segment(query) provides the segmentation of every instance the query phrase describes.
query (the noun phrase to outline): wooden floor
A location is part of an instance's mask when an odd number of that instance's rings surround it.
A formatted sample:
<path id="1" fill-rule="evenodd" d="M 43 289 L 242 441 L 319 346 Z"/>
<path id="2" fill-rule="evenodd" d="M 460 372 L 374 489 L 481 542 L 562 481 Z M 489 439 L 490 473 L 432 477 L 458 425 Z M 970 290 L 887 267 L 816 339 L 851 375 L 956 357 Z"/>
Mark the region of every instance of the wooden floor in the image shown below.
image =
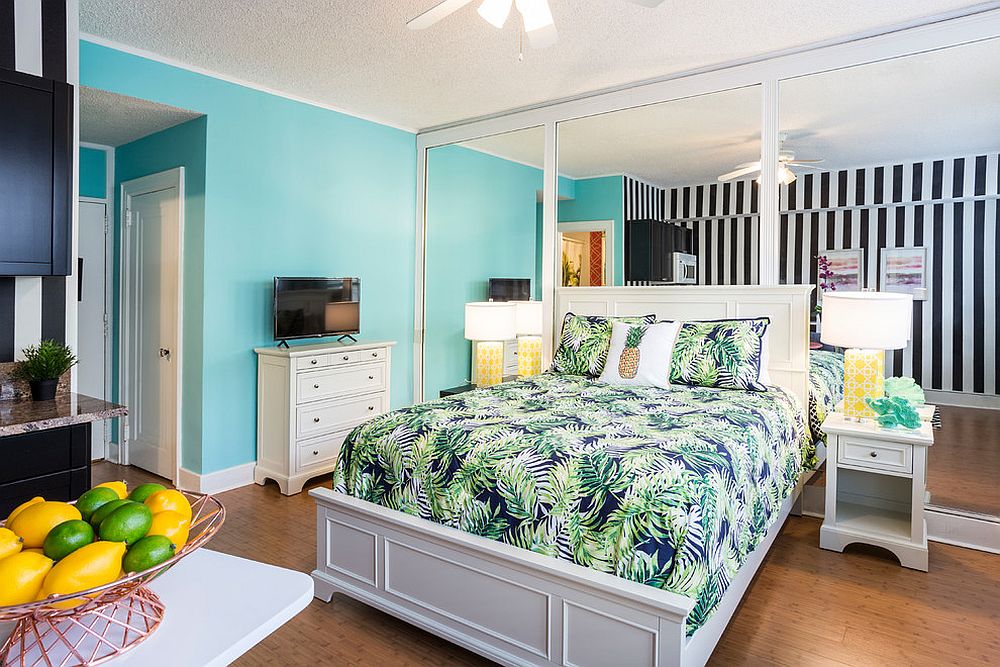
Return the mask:
<path id="1" fill-rule="evenodd" d="M 714 653 L 712 665 L 955 665 L 1000 664 L 1000 556 L 933 543 L 930 547 L 930 574 L 902 569 L 892 557 L 873 548 L 851 547 L 845 555 L 818 549 L 819 520 L 791 516 Z M 487 665 L 492 663 L 385 614 L 337 594 L 329 605 L 314 600 L 304 611 L 244 656 L 237 665 Z M 208 547 L 220 551 L 307 572 L 315 565 L 315 505 L 306 493 L 284 498 L 271 483 L 266 488 L 253 485 L 219 494 L 227 509 L 226 523 Z M 117 478 L 136 483 L 157 479 L 136 469 L 101 463 L 94 466 L 94 483 Z"/>
<path id="2" fill-rule="evenodd" d="M 1000 411 L 941 406 L 942 429 L 935 431 L 935 441 L 929 452 L 928 465 L 928 489 L 931 494 L 931 503 L 935 505 L 964 509 L 979 513 L 1000 516 Z"/>

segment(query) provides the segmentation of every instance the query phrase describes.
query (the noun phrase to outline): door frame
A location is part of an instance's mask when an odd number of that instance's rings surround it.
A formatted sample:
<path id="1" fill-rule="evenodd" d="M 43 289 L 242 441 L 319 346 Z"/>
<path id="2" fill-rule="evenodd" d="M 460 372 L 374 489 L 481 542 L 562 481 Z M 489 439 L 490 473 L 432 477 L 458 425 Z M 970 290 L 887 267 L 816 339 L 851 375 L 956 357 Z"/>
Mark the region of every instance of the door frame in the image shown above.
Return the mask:
<path id="1" fill-rule="evenodd" d="M 594 220 L 592 221 L 557 222 L 556 245 L 561 249 L 561 237 L 564 232 L 603 232 L 605 236 L 605 271 L 607 282 L 613 286 L 614 280 L 614 247 L 615 237 L 614 232 L 615 220 Z M 561 283 L 561 279 L 557 282 Z"/>
<path id="2" fill-rule="evenodd" d="M 113 277 L 108 270 L 114 266 L 114 235 L 111 231 L 110 223 L 112 218 L 111 206 L 106 198 L 79 196 L 78 203 L 102 204 L 105 208 L 105 258 L 103 275 L 104 279 L 104 306 L 103 319 L 105 324 L 103 337 L 104 341 L 104 384 L 102 400 L 110 401 L 113 382 L 113 338 L 111 334 L 111 313 L 113 301 Z M 108 426 L 104 431 L 104 441 L 100 443 L 102 460 L 109 458 L 111 437 L 111 430 Z M 79 331 L 77 345 L 79 346 Z M 114 420 L 105 420 L 110 422 Z"/>
<path id="3" fill-rule="evenodd" d="M 185 212 L 184 167 L 182 166 L 120 183 L 120 214 L 119 301 L 120 305 L 119 320 L 119 395 L 127 398 L 129 386 L 126 350 L 130 342 L 129 319 L 126 315 L 128 277 L 127 217 L 131 210 L 132 197 L 176 187 L 178 219 L 177 229 L 178 239 L 178 255 L 175 286 L 177 294 L 176 331 L 175 349 L 172 353 L 176 362 L 175 403 L 175 457 L 172 483 L 177 486 L 179 482 L 183 439 L 181 427 L 183 410 L 182 392 L 183 368 L 183 318 L 184 232 Z M 128 451 L 130 436 L 129 417 L 123 417 L 119 446 L 121 463 L 127 465 L 129 461 Z"/>

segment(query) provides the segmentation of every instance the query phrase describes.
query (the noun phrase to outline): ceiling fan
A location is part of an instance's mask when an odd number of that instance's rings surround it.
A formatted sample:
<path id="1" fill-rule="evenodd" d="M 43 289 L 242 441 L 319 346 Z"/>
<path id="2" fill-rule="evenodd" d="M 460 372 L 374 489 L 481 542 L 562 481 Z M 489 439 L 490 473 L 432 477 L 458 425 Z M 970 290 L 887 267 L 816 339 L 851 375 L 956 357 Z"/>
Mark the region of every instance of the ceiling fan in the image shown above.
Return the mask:
<path id="1" fill-rule="evenodd" d="M 787 133 L 779 133 L 779 149 L 777 177 L 779 185 L 787 185 L 795 181 L 797 176 L 791 168 L 816 169 L 821 169 L 812 165 L 823 162 L 823 159 L 796 159 L 794 151 L 783 147 L 787 137 Z M 761 171 L 761 162 L 759 160 L 736 165 L 734 170 L 719 176 L 717 181 L 724 182 L 732 180 Z M 755 181 L 760 182 L 759 174 Z"/>
<path id="2" fill-rule="evenodd" d="M 478 9 L 479 15 L 489 23 L 499 29 L 504 26 L 510 14 L 512 7 L 516 7 L 522 18 L 524 31 L 532 47 L 537 48 L 544 48 L 553 44 L 557 41 L 558 36 L 547 0 L 483 0 Z M 433 25 L 474 1 L 475 0 L 443 0 L 406 23 L 411 30 L 421 30 Z M 628 0 L 634 3 L 652 8 L 660 4 L 665 0 Z"/>

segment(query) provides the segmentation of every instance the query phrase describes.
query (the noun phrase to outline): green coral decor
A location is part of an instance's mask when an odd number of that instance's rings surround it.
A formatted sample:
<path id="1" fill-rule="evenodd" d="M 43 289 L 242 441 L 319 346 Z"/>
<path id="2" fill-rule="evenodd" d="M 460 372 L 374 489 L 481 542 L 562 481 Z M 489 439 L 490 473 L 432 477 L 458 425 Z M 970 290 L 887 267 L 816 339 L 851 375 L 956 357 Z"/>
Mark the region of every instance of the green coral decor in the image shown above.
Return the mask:
<path id="1" fill-rule="evenodd" d="M 866 403 L 877 415 L 877 422 L 884 428 L 897 428 L 918 429 L 921 425 L 921 420 L 915 408 L 908 399 L 899 397 L 887 397 L 874 399 L 866 398 Z"/>
<path id="2" fill-rule="evenodd" d="M 913 378 L 907 377 L 892 377 L 885 380 L 884 392 L 887 397 L 896 397 L 906 399 L 914 405 L 924 405 L 926 401 L 923 389 L 917 384 Z"/>

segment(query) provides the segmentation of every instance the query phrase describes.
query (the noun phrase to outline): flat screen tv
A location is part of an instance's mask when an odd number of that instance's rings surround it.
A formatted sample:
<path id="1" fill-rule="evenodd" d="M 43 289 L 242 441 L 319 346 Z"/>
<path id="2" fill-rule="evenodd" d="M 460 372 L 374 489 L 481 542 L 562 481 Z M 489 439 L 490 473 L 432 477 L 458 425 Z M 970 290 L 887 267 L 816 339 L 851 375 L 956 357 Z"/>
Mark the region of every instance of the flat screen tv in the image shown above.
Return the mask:
<path id="1" fill-rule="evenodd" d="M 360 278 L 315 278 L 275 277 L 274 282 L 274 339 L 280 341 L 303 338 L 357 334 L 360 330 Z"/>
<path id="2" fill-rule="evenodd" d="M 497 302 L 516 301 L 526 301 L 531 300 L 530 278 L 489 278 L 489 300 Z"/>

